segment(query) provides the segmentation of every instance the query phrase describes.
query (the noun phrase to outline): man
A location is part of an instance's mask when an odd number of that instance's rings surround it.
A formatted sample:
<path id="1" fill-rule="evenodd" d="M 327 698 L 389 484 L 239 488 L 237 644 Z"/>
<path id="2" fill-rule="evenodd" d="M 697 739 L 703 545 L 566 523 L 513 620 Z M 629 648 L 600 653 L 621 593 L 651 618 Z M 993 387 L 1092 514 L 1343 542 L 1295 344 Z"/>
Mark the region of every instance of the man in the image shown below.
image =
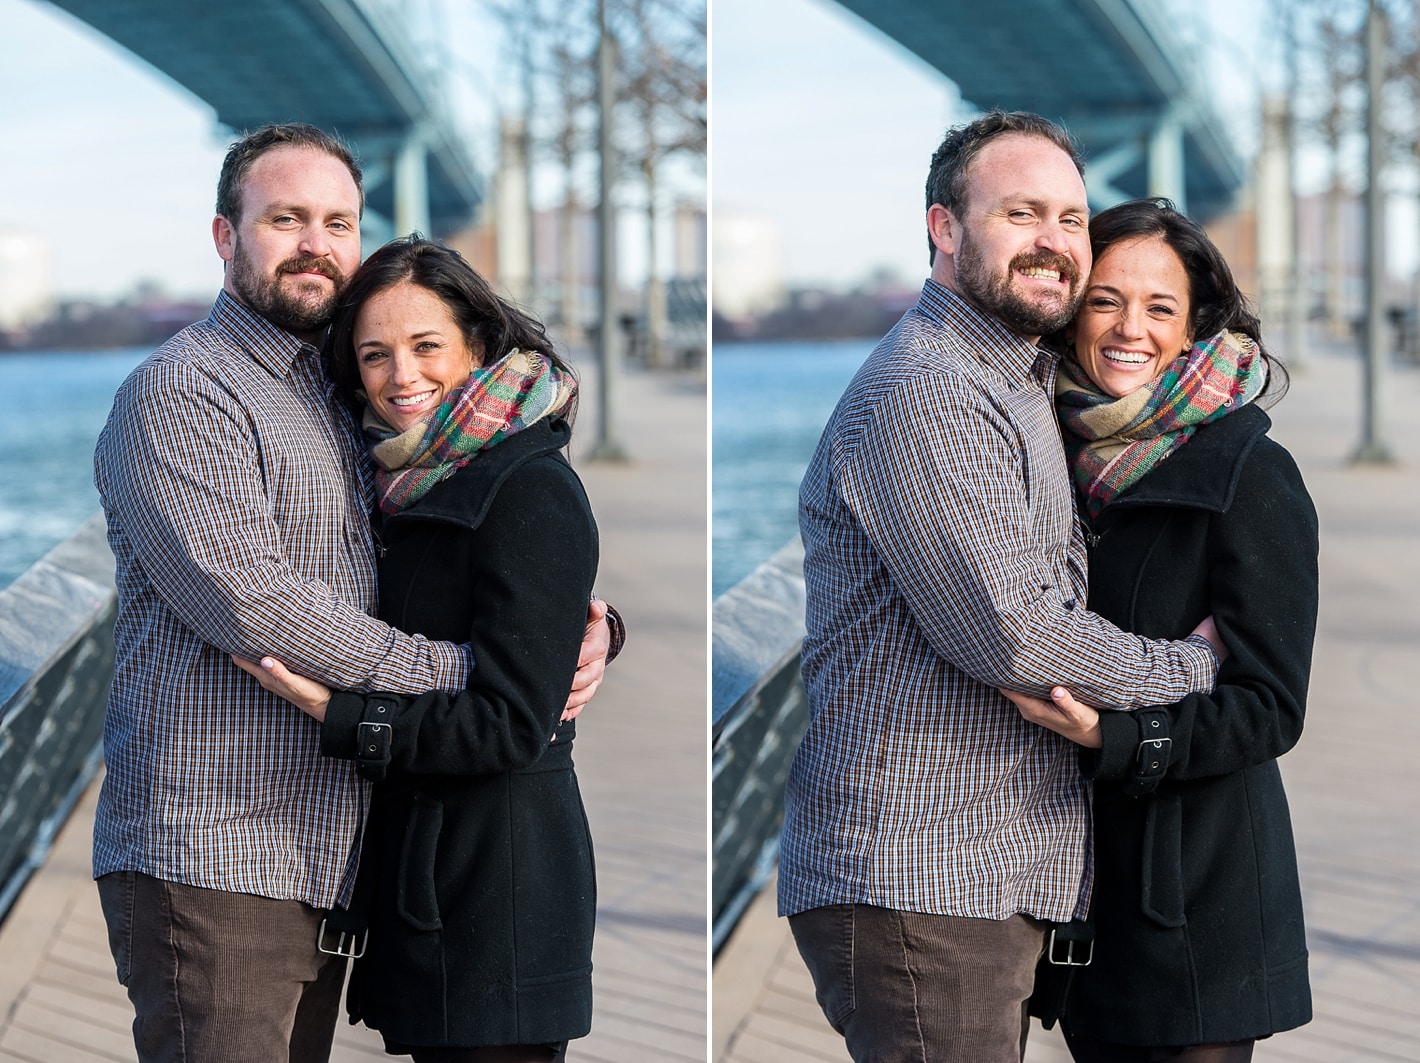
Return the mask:
<path id="1" fill-rule="evenodd" d="M 950 132 L 931 161 L 926 212 L 933 269 L 918 302 L 874 351 L 840 400 L 802 482 L 800 504 L 808 603 L 802 668 L 812 719 L 788 776 L 778 895 L 829 1021 L 844 1035 L 854 1060 L 984 1063 L 1020 1059 L 1028 1027 L 1025 1009 L 1048 921 L 1066 921 L 1087 911 L 1091 879 L 1088 795 L 1069 742 L 1023 720 L 998 687 L 1045 695 L 1059 682 L 1093 705 L 1128 708 L 1174 701 L 1213 685 L 1218 659 L 1199 632 L 1175 644 L 1125 634 L 1085 610 L 1085 554 L 1051 400 L 1055 363 L 1035 342 L 1072 320 L 1091 262 L 1082 171 L 1069 135 L 1037 115 L 997 113 Z"/>
<path id="2" fill-rule="evenodd" d="M 317 346 L 346 281 L 360 263 L 361 171 L 346 147 L 313 126 L 267 126 L 232 145 L 220 176 L 213 238 L 224 265 L 224 284 L 209 318 L 184 330 L 156 352 L 121 387 L 96 451 L 96 476 L 118 569 L 117 664 L 104 727 L 107 770 L 96 817 L 94 867 L 118 972 L 135 1006 L 134 1036 L 140 1059 L 170 1061 L 320 1061 L 329 1057 L 346 958 L 321 925 L 327 910 L 350 902 L 368 791 L 350 762 L 321 757 L 318 725 L 244 675 L 229 658 L 271 655 L 337 689 L 408 691 L 462 688 L 472 667 L 466 648 L 406 634 L 375 620 L 375 549 L 368 525 L 373 485 L 358 430 L 323 373 Z M 610 636 L 595 603 L 570 712 L 590 698 L 600 680 Z"/>

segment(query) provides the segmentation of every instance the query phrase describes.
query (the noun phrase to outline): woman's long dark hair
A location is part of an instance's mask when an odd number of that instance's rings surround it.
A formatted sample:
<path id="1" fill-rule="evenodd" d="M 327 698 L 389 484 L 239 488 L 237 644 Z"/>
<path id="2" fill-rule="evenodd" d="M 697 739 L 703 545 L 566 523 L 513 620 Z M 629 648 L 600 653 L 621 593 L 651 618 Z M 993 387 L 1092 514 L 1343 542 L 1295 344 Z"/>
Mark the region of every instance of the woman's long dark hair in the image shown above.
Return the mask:
<path id="1" fill-rule="evenodd" d="M 575 377 L 572 369 L 558 353 L 540 321 L 499 297 L 487 280 L 475 271 L 458 252 L 415 234 L 390 242 L 373 253 L 353 275 L 338 304 L 328 337 L 329 375 L 347 402 L 358 408 L 357 392 L 362 387 L 352 338 L 358 312 L 370 298 L 402 282 L 409 282 L 438 295 L 450 312 L 470 347 L 483 346 L 485 366 L 516 350 L 534 351 L 543 354 L 561 371 Z"/>
<path id="2" fill-rule="evenodd" d="M 1092 216 L 1089 227 L 1093 259 L 1098 262 L 1106 250 L 1121 241 L 1145 237 L 1159 237 L 1179 256 L 1190 284 L 1190 332 L 1198 340 L 1207 339 L 1226 329 L 1244 334 L 1256 342 L 1268 369 L 1267 382 L 1258 401 L 1268 407 L 1283 398 L 1290 378 L 1284 365 L 1266 350 L 1261 338 L 1260 320 L 1238 287 L 1225 258 L 1200 225 L 1180 212 L 1167 198 L 1156 197 L 1125 202 Z"/>

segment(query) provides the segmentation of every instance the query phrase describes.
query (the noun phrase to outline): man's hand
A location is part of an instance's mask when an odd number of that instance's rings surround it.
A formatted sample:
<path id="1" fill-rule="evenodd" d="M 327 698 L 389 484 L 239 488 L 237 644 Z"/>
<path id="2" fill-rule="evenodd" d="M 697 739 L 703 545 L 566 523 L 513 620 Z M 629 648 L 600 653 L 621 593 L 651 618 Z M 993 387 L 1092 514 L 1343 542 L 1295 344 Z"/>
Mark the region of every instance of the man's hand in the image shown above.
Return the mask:
<path id="1" fill-rule="evenodd" d="M 240 668 L 257 679 L 262 687 L 291 703 L 318 721 L 323 722 L 330 698 L 331 690 L 318 682 L 291 672 L 279 661 L 267 655 L 257 664 L 232 655 L 231 660 Z"/>
<path id="2" fill-rule="evenodd" d="M 611 642 L 610 630 L 606 621 L 607 604 L 603 601 L 594 597 L 589 604 L 586 626 L 579 656 L 578 667 L 564 711 L 561 717 L 563 721 L 574 719 L 593 697 L 605 674 L 606 658 Z"/>
<path id="3" fill-rule="evenodd" d="M 1065 688 L 1057 686 L 1052 689 L 1050 701 L 1006 689 L 999 691 L 1016 705 L 1023 718 L 1057 733 L 1081 746 L 1098 749 L 1102 747 L 1102 733 L 1099 722 L 1099 711 L 1076 700 Z"/>

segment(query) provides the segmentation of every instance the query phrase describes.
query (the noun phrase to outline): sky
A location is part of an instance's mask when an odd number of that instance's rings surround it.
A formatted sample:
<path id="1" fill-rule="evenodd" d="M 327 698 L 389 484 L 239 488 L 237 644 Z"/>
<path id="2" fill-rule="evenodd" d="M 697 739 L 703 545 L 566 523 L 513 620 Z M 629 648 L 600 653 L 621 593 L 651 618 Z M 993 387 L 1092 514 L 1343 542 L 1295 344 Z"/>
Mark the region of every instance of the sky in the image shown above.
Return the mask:
<path id="1" fill-rule="evenodd" d="M 69 16 L 34 0 L 0 0 L 0 228 L 49 240 L 56 292 L 72 296 L 111 296 L 130 291 L 139 280 L 154 280 L 173 294 L 213 294 L 221 284 L 221 269 L 210 236 L 216 178 L 226 146 L 209 109 Z"/>
<path id="2" fill-rule="evenodd" d="M 886 266 L 914 288 L 927 273 L 921 191 L 930 155 L 949 126 L 971 118 L 951 81 L 829 0 L 712 0 L 712 203 L 715 211 L 745 212 L 775 219 L 780 227 L 785 275 L 792 284 L 845 287 Z M 1250 113 L 1256 69 L 1253 52 L 1262 0 L 1211 0 L 1197 5 L 1210 25 L 1227 25 L 1236 64 L 1225 79 L 1241 113 Z"/>
<path id="3" fill-rule="evenodd" d="M 43 0 L 0 0 L 0 230 L 45 239 L 51 248 L 54 292 L 62 298 L 123 296 L 143 282 L 154 282 L 170 295 L 210 298 L 221 284 L 221 268 L 210 237 L 216 179 L 232 134 L 218 125 L 210 107 L 86 25 Z M 474 0 L 426 0 L 417 10 L 439 13 L 437 50 L 460 64 L 449 94 L 487 176 L 499 110 L 516 107 L 519 78 L 508 77 L 509 61 Z M 623 212 L 623 278 L 645 270 L 632 210 Z M 692 197 L 705 198 L 703 166 L 672 167 L 666 183 Z M 546 204 L 550 193 L 539 187 L 534 196 Z"/>
<path id="4" fill-rule="evenodd" d="M 968 117 L 951 82 L 829 0 L 711 0 L 711 198 L 715 209 L 769 215 L 780 227 L 785 273 L 794 284 L 848 286 L 883 268 L 914 286 L 926 272 L 920 200 L 927 157 L 947 127 Z M 209 237 L 215 179 L 228 139 L 205 104 L 43 0 L 0 0 L 0 229 L 40 235 L 51 243 L 55 291 L 61 296 L 114 297 L 147 279 L 172 294 L 210 297 L 222 275 Z M 515 85 L 493 35 L 470 26 L 480 7 L 474 0 L 445 0 L 448 34 L 466 68 L 456 97 L 465 107 L 480 158 L 490 157 L 497 106 L 512 106 Z M 1255 53 L 1267 0 L 1155 0 L 1201 10 L 1217 41 L 1230 42 L 1229 111 L 1245 144 L 1250 142 L 1260 64 Z M 625 233 L 626 272 L 639 270 L 640 238 Z M 704 195 L 703 178 L 682 175 L 686 185 Z"/>

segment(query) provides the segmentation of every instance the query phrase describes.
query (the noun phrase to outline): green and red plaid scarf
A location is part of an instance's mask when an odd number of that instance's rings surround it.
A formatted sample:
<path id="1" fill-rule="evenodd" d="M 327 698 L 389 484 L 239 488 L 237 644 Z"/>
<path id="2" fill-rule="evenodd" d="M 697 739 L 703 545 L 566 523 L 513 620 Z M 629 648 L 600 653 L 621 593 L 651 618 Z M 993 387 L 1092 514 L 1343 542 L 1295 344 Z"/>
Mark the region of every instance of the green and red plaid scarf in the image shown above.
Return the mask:
<path id="1" fill-rule="evenodd" d="M 537 352 L 515 351 L 494 363 L 475 369 L 463 386 L 451 393 L 433 414 L 401 433 L 386 425 L 367 405 L 362 426 L 375 464 L 380 509 L 389 515 L 408 507 L 484 449 L 546 417 L 561 415 L 571 407 L 576 394 L 576 381 Z"/>
<path id="2" fill-rule="evenodd" d="M 1101 392 L 1072 357 L 1062 358 L 1055 388 L 1056 409 L 1064 432 L 1065 449 L 1076 486 L 1091 517 L 1097 516 L 1104 505 L 1183 445 L 1200 425 L 1217 419 L 1255 399 L 1266 383 L 1266 364 L 1253 340 L 1243 334 L 1224 331 L 1181 354 L 1158 378 L 1117 400 Z"/>

